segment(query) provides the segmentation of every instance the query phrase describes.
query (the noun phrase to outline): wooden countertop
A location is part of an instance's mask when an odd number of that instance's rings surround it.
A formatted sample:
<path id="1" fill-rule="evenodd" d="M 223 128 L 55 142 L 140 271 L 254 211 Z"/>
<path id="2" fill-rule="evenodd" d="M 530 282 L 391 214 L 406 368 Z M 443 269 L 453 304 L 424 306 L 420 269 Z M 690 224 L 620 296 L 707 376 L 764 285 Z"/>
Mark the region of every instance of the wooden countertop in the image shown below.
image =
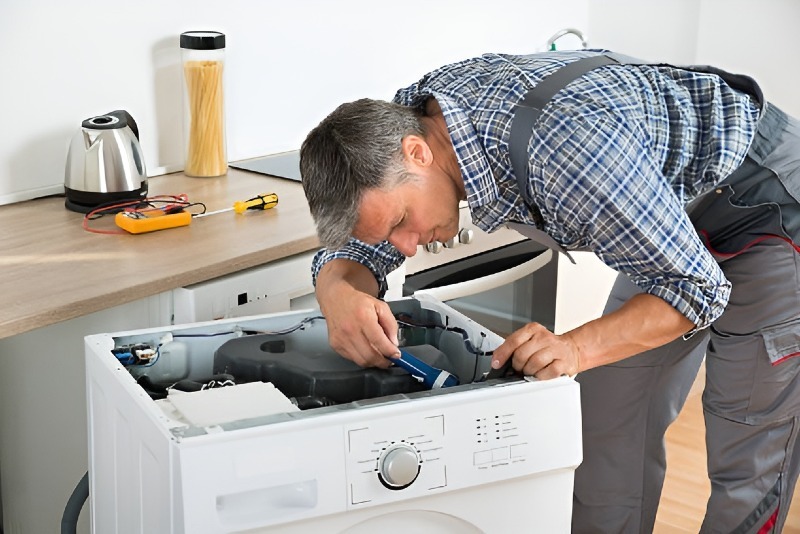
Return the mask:
<path id="1" fill-rule="evenodd" d="M 0 309 L 0 339 L 191 284 L 207 280 L 320 247 L 300 183 L 230 168 L 227 176 L 216 178 L 189 178 L 181 173 L 149 178 L 150 195 L 187 193 L 190 201 L 205 203 L 209 211 L 230 207 L 237 200 L 244 200 L 263 193 L 277 193 L 280 202 L 274 209 L 237 214 L 230 212 L 193 220 L 189 226 L 136 235 L 106 235 L 87 232 L 81 226 L 83 215 L 65 209 L 63 197 L 51 197 L 0 207 L 2 242 L 0 249 L 0 293 L 3 305 Z M 112 216 L 93 222 L 93 227 L 115 228 Z"/>

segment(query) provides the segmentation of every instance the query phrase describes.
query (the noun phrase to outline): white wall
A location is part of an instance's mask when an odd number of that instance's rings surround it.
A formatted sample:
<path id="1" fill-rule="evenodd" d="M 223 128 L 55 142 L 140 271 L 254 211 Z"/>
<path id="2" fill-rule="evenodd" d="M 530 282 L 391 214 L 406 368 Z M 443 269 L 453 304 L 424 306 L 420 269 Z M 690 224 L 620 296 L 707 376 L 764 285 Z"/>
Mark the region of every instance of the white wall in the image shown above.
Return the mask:
<path id="1" fill-rule="evenodd" d="M 182 169 L 182 105 L 179 34 L 186 30 L 209 29 L 227 34 L 226 72 L 229 160 L 236 160 L 297 148 L 307 132 L 339 103 L 361 97 L 391 98 L 397 88 L 409 84 L 440 64 L 487 52 L 532 52 L 543 48 L 543 41 L 562 27 L 586 28 L 588 0 L 557 1 L 411 0 L 392 2 L 373 0 L 259 0 L 185 0 L 124 2 L 117 0 L 83 0 L 77 3 L 54 0 L 4 0 L 0 6 L 0 54 L 3 66 L 0 105 L 0 204 L 62 192 L 65 157 L 69 141 L 83 119 L 115 109 L 127 109 L 138 123 L 149 176 Z"/>
<path id="2" fill-rule="evenodd" d="M 543 40 L 562 27 L 573 26 L 586 31 L 591 45 L 678 63 L 710 63 L 757 77 L 769 99 L 800 117 L 800 70 L 795 68 L 800 46 L 795 34 L 800 17 L 800 2 L 793 0 L 585 0 L 558 1 L 410 0 L 402 3 L 361 0 L 230 1 L 188 0 L 123 2 L 119 0 L 70 2 L 53 0 L 4 0 L 0 5 L 0 54 L 4 67 L 0 89 L 0 204 L 61 192 L 67 145 L 83 119 L 121 107 L 130 111 L 139 123 L 149 176 L 182 168 L 181 100 L 178 35 L 189 29 L 214 29 L 227 33 L 227 86 L 229 159 L 236 160 L 296 148 L 310 128 L 338 103 L 364 96 L 390 98 L 394 91 L 439 64 L 488 51 L 528 52 L 541 49 Z"/>
<path id="3" fill-rule="evenodd" d="M 717 65 L 731 71 L 750 75 L 760 83 L 766 98 L 796 117 L 800 117 L 800 40 L 800 3 L 796 0 L 702 0 L 699 15 L 699 29 L 697 44 L 697 62 Z"/>
<path id="4" fill-rule="evenodd" d="M 701 0 L 592 0 L 589 4 L 589 30 L 590 46 L 608 49 L 644 59 L 685 64 L 694 63 L 696 55 L 697 30 Z"/>
<path id="5" fill-rule="evenodd" d="M 800 25 L 800 2 L 793 0 L 591 0 L 589 4 L 589 37 L 591 46 L 607 48 L 645 59 L 658 60 L 683 64 L 710 64 L 731 71 L 750 75 L 759 82 L 767 98 L 794 116 L 800 117 L 800 92 L 796 91 L 800 84 L 800 39 L 796 36 Z"/>

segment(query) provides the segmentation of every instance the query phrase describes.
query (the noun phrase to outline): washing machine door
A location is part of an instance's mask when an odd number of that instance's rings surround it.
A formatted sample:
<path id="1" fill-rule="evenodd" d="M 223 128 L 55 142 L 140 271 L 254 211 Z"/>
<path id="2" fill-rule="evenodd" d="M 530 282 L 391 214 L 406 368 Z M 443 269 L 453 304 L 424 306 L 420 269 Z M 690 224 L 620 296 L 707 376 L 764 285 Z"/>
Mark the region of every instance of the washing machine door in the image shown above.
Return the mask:
<path id="1" fill-rule="evenodd" d="M 403 510 L 389 513 L 367 519 L 340 531 L 341 534 L 373 534 L 377 533 L 386 534 L 408 534 L 414 532 L 422 532 L 426 534 L 482 534 L 483 531 L 464 520 L 445 513 L 422 510 Z"/>

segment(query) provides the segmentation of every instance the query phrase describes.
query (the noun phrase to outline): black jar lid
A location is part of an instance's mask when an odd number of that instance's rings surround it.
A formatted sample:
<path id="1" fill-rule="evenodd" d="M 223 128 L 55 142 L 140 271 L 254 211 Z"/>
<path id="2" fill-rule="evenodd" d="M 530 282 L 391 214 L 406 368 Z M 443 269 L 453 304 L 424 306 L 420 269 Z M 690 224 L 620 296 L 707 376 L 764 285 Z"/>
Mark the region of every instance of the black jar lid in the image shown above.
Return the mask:
<path id="1" fill-rule="evenodd" d="M 216 50 L 225 48 L 225 35 L 219 32 L 211 31 L 191 31 L 180 34 L 180 47 L 185 49 L 202 50 Z"/>

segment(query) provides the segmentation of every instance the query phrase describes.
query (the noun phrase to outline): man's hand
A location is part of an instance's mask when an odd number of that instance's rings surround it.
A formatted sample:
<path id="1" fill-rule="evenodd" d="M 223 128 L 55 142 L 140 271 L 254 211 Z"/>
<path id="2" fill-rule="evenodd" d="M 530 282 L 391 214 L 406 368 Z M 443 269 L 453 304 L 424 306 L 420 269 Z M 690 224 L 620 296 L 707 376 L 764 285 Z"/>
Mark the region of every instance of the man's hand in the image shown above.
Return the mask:
<path id="1" fill-rule="evenodd" d="M 555 335 L 539 323 L 530 323 L 511 334 L 501 346 L 495 349 L 491 367 L 496 369 L 502 367 L 511 357 L 513 369 L 529 376 L 534 376 L 539 379 L 550 379 L 565 375 L 575 375 L 580 367 L 580 353 L 578 348 L 569 337 Z"/>
<path id="2" fill-rule="evenodd" d="M 387 303 L 376 298 L 378 286 L 371 272 L 364 266 L 348 260 L 332 260 L 323 267 L 317 279 L 317 297 L 322 313 L 326 318 L 330 346 L 344 357 L 363 367 L 390 367 L 391 361 L 385 357 L 399 355 L 397 335 L 398 325 Z"/>
<path id="3" fill-rule="evenodd" d="M 342 356 L 363 367 L 390 367 L 391 361 L 384 356 L 398 355 L 397 324 L 388 305 L 384 302 L 357 290 L 351 290 L 348 294 L 344 294 L 331 306 L 326 306 L 322 313 L 326 316 L 330 346 Z"/>
<path id="4" fill-rule="evenodd" d="M 530 323 L 510 335 L 503 344 L 494 351 L 492 366 L 499 369 L 511 357 L 514 370 L 543 379 L 555 378 L 564 374 L 572 376 L 579 372 L 618 361 L 669 342 L 692 329 L 694 325 L 671 305 L 658 297 L 642 293 L 633 296 L 618 309 L 561 335 L 555 335 L 538 323 Z"/>

